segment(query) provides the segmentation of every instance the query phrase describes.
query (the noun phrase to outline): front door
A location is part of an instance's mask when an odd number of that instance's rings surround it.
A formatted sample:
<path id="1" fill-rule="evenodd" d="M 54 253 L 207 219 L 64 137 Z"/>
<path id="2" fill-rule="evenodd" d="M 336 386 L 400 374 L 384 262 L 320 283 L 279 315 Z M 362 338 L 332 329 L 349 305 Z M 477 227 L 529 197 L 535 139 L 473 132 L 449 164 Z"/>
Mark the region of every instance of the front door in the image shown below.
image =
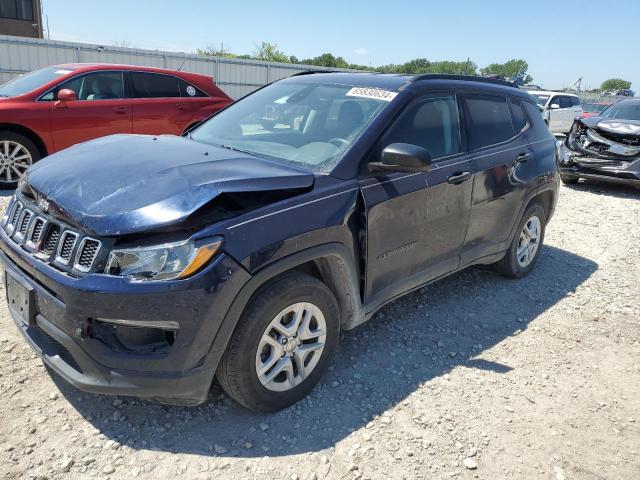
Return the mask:
<path id="1" fill-rule="evenodd" d="M 407 143 L 422 146 L 431 153 L 433 164 L 428 172 L 364 175 L 361 180 L 361 189 L 365 204 L 367 225 L 366 248 L 367 253 L 366 300 L 371 308 L 391 298 L 456 269 L 459 264 L 459 255 L 465 236 L 469 216 L 473 170 L 472 163 L 462 151 L 456 98 L 453 93 L 443 92 L 420 96 L 409 104 L 382 139 L 373 156 L 374 162 L 384 147 L 393 143 Z"/>
<path id="2" fill-rule="evenodd" d="M 52 134 L 55 150 L 58 151 L 78 143 L 104 136 L 123 133 L 128 134 L 132 133 L 132 112 L 130 100 L 126 98 L 122 72 L 106 71 L 90 73 L 76 77 L 61 85 L 56 89 L 55 96 L 60 89 L 70 89 L 77 93 L 77 101 L 61 102 L 56 100 L 50 103 Z"/>

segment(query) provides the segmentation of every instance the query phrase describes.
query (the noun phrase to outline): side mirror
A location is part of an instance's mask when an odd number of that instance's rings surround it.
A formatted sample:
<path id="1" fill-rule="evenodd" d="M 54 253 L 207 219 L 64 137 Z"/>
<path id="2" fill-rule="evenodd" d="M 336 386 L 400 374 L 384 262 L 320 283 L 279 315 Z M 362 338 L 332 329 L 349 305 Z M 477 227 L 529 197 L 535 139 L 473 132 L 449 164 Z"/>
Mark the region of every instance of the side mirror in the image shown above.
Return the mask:
<path id="1" fill-rule="evenodd" d="M 557 109 L 561 108 L 560 107 L 559 104 L 555 103 L 552 103 L 549 108 L 552 110 Z"/>
<path id="2" fill-rule="evenodd" d="M 58 93 L 57 97 L 59 102 L 70 102 L 75 101 L 77 100 L 77 96 L 76 92 L 70 89 L 61 89 Z"/>
<path id="3" fill-rule="evenodd" d="M 431 155 L 425 148 L 415 145 L 403 143 L 393 143 L 382 150 L 380 162 L 370 162 L 368 166 L 369 172 L 382 171 L 411 172 L 429 171 L 432 164 Z"/>

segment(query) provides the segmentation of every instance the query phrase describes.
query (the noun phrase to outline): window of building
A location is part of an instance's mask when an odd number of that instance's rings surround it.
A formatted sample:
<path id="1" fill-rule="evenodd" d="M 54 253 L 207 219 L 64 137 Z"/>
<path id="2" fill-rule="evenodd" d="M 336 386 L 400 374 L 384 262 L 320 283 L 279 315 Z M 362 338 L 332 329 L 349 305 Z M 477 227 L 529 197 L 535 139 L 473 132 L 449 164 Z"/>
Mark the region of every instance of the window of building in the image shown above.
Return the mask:
<path id="1" fill-rule="evenodd" d="M 0 17 L 29 21 L 34 21 L 34 11 L 33 0 L 0 0 Z"/>

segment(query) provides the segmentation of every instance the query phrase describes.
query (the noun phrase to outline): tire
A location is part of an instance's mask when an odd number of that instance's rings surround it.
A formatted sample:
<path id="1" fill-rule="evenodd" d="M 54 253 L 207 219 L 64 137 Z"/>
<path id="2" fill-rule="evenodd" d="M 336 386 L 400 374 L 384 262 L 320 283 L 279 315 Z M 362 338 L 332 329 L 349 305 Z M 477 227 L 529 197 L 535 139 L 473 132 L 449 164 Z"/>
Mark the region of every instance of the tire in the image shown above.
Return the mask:
<path id="1" fill-rule="evenodd" d="M 568 185 L 570 185 L 577 184 L 579 180 L 579 177 L 568 176 L 563 174 L 560 174 L 560 178 L 563 184 Z"/>
<path id="2" fill-rule="evenodd" d="M 24 173 L 27 168 L 41 158 L 41 153 L 33 141 L 29 138 L 19 133 L 11 131 L 0 131 L 0 189 L 12 189 L 16 187 L 20 176 L 18 172 Z"/>
<path id="3" fill-rule="evenodd" d="M 246 408 L 260 412 L 271 412 L 283 409 L 299 401 L 311 391 L 323 375 L 338 343 L 340 327 L 339 309 L 333 293 L 320 281 L 310 275 L 294 272 L 273 280 L 258 292 L 244 312 L 221 360 L 217 373 L 219 383 L 228 395 Z M 295 338 L 291 334 L 297 313 L 302 319 Z M 278 328 L 291 327 L 286 336 L 272 326 Z M 263 369 L 262 381 L 258 373 L 258 368 Z M 298 362 L 304 365 L 301 371 Z M 308 328 L 303 332 L 305 322 Z M 320 335 L 323 330 L 326 335 Z"/>
<path id="4" fill-rule="evenodd" d="M 519 224 L 512 242 L 503 259 L 494 264 L 495 270 L 505 276 L 512 278 L 522 278 L 529 274 L 533 269 L 539 257 L 543 245 L 546 226 L 546 213 L 543 207 L 537 203 L 532 203 L 526 210 Z M 529 249 L 527 261 L 523 262 L 523 256 L 519 254 L 519 249 L 521 249 L 526 239 L 526 235 L 524 231 L 526 225 L 529 229 L 537 224 L 537 240 L 534 242 L 529 241 L 529 245 L 537 244 L 533 253 Z"/>

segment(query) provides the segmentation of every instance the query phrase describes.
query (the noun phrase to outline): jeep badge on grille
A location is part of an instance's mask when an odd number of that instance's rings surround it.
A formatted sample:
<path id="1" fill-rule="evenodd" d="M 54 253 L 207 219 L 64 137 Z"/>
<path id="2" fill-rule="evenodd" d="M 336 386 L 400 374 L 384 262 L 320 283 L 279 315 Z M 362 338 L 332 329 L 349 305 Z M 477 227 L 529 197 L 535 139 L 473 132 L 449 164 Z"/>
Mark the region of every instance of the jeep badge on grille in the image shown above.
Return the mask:
<path id="1" fill-rule="evenodd" d="M 37 203 L 39 208 L 44 212 L 46 213 L 48 212 L 50 207 L 50 203 L 44 198 L 40 198 Z"/>

